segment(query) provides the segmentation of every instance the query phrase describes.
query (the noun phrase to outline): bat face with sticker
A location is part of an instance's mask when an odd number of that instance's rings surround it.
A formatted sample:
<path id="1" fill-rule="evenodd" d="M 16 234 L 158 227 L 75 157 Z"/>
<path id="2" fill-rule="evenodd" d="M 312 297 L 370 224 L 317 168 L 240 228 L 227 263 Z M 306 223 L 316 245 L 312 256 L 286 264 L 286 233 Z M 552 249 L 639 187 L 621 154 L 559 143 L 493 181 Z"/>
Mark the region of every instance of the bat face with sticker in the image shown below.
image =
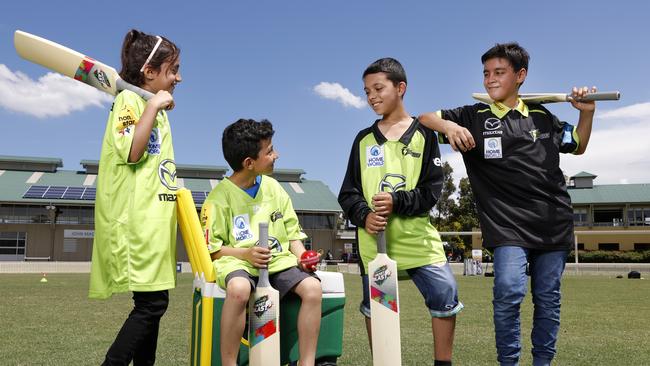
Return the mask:
<path id="1" fill-rule="evenodd" d="M 260 268 L 258 284 L 253 295 L 250 300 L 249 307 L 249 338 L 250 344 L 249 363 L 251 366 L 274 365 L 280 365 L 280 335 L 279 322 L 280 306 L 279 292 L 270 285 L 268 272 L 268 268 Z M 259 223 L 259 245 L 262 247 L 268 247 L 268 242 L 269 238 L 268 231 L 269 228 L 268 223 Z"/>
<path id="2" fill-rule="evenodd" d="M 377 233 L 377 256 L 368 265 L 368 276 L 370 300 L 371 318 L 373 366 L 392 366 L 401 365 L 401 345 L 400 328 L 398 282 L 397 263 L 386 255 L 386 246 L 385 231 Z"/>
<path id="3" fill-rule="evenodd" d="M 17 52 L 22 58 L 43 66 L 51 70 L 89 85 L 99 90 L 115 96 L 122 90 L 128 89 L 148 100 L 153 94 L 136 86 L 130 84 L 123 80 L 115 69 L 99 61 L 66 47 L 51 41 L 23 31 L 17 30 L 14 35 L 14 44 Z"/>

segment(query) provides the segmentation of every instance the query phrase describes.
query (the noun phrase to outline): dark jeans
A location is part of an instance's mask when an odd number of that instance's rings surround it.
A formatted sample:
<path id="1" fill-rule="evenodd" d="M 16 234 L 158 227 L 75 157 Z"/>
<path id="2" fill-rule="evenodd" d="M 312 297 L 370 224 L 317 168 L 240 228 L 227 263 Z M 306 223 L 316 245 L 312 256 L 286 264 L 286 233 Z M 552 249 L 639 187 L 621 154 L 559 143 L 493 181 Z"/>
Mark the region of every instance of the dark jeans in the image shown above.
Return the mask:
<path id="1" fill-rule="evenodd" d="M 533 365 L 550 365 L 556 353 L 556 341 L 560 326 L 560 315 L 561 299 L 560 286 L 568 251 L 539 251 L 513 246 L 504 246 L 495 248 L 494 257 L 494 272 L 495 276 L 493 292 L 494 321 L 496 338 L 497 358 L 502 366 L 518 365 L 521 348 L 520 319 L 520 306 L 527 292 L 528 278 L 526 274 L 526 264 L 530 263 L 530 270 L 532 297 L 534 308 L 532 333 L 531 333 Z"/>
<path id="2" fill-rule="evenodd" d="M 114 342 L 107 352 L 105 360 L 102 365 L 123 365 L 127 366 L 133 360 L 134 366 L 149 365 L 154 365 L 155 359 L 159 326 L 160 320 L 167 308 L 169 300 L 169 295 L 167 290 L 162 291 L 150 292 L 133 292 L 134 308 L 129 315 L 118 334 Z"/>

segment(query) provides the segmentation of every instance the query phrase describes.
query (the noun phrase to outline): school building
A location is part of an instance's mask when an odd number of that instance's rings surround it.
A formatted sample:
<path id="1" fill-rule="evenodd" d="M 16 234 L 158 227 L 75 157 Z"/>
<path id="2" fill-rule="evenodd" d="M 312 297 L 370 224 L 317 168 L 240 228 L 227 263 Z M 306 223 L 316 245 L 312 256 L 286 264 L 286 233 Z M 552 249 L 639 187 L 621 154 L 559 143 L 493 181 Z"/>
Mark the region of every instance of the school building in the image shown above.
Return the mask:
<path id="1" fill-rule="evenodd" d="M 63 163 L 61 159 L 12 156 L 0 156 L 0 261 L 91 261 L 94 232 L 94 205 L 98 160 L 81 160 L 79 170 L 62 170 Z M 337 229 L 342 212 L 335 195 L 322 181 L 304 179 L 305 171 L 298 169 L 277 169 L 273 174 L 290 196 L 304 231 L 309 237 L 305 242 L 306 246 L 316 250 L 323 249 L 325 253 L 329 250 L 336 256 L 343 252 L 344 243 L 336 240 L 340 235 Z M 177 185 L 191 190 L 198 212 L 209 191 L 224 178 L 229 168 L 221 166 L 179 165 L 175 166 Z M 177 239 L 178 262 L 188 262 L 180 232 Z"/>
<path id="2" fill-rule="evenodd" d="M 568 192 L 571 198 L 574 214 L 574 226 L 579 250 L 598 250 L 613 251 L 650 250 L 650 184 L 622 184 L 594 185 L 596 175 L 586 172 L 582 172 L 568 178 Z M 482 248 L 480 235 L 474 235 L 473 240 L 473 248 Z"/>

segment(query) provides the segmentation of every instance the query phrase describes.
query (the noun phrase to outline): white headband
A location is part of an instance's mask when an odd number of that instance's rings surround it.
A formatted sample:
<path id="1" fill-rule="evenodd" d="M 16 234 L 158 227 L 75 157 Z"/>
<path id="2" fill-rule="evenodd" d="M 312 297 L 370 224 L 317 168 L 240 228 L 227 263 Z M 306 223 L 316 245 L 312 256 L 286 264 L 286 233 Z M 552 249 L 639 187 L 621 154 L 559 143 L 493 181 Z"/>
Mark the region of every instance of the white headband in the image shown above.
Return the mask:
<path id="1" fill-rule="evenodd" d="M 151 52 L 143 65 L 140 70 L 140 72 L 143 72 L 145 68 L 145 66 L 149 63 L 159 47 L 162 42 L 162 38 L 160 36 L 156 36 L 158 40 L 157 41 Z"/>

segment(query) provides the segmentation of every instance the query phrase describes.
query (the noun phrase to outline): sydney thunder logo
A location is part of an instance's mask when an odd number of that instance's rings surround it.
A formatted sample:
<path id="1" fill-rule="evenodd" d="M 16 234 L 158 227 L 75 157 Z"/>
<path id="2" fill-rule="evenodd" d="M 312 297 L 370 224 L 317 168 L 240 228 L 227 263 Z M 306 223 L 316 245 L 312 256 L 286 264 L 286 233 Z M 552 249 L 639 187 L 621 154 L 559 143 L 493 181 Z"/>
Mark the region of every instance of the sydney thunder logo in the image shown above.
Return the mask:
<path id="1" fill-rule="evenodd" d="M 263 316 L 266 311 L 267 311 L 273 307 L 273 302 L 269 299 L 267 295 L 260 297 L 254 304 L 254 308 L 253 309 L 254 313 L 258 318 Z"/>
<path id="2" fill-rule="evenodd" d="M 376 284 L 380 286 L 387 279 L 392 275 L 392 271 L 388 270 L 387 265 L 383 265 L 377 269 L 373 274 L 373 280 Z"/>

